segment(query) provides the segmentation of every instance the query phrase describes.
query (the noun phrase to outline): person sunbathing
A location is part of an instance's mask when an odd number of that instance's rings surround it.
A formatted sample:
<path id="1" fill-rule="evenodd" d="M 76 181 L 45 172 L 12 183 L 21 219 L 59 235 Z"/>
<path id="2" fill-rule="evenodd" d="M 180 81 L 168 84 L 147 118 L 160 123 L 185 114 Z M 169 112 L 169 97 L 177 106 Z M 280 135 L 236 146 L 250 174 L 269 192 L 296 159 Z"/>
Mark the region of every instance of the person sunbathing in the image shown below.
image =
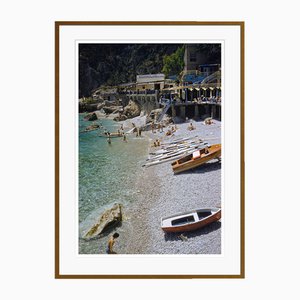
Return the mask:
<path id="1" fill-rule="evenodd" d="M 189 131 L 196 129 L 191 122 L 189 126 L 188 125 L 188 130 L 191 130 Z"/>
<path id="2" fill-rule="evenodd" d="M 172 135 L 172 131 L 169 129 L 168 131 L 167 129 L 166 136 L 168 136 Z"/>

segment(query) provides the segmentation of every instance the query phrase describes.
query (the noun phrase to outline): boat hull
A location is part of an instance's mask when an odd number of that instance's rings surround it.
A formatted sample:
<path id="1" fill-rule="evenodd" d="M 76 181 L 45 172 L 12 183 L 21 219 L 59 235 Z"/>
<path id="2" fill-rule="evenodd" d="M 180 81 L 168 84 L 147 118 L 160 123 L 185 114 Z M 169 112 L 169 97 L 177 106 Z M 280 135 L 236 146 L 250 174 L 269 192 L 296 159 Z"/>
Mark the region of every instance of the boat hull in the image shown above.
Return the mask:
<path id="1" fill-rule="evenodd" d="M 173 172 L 176 174 L 195 168 L 213 159 L 218 158 L 221 156 L 221 147 L 220 143 L 215 145 L 211 145 L 209 149 L 209 153 L 207 154 L 201 154 L 200 158 L 193 159 L 192 156 L 190 160 L 181 163 L 181 159 L 180 159 L 172 163 Z"/>
<path id="2" fill-rule="evenodd" d="M 165 226 L 164 224 L 164 220 L 169 219 L 167 218 L 162 219 L 161 226 L 162 230 L 168 233 L 172 233 L 185 232 L 193 231 L 204 227 L 214 222 L 218 221 L 221 217 L 221 209 L 217 209 L 219 210 L 213 211 L 211 215 L 201 220 L 199 220 L 189 224 L 180 225 L 176 226 Z M 180 219 L 182 215 L 177 215 L 179 220 Z M 174 218 L 175 221 L 177 217 L 171 217 L 169 218 Z M 183 215 L 188 216 L 185 212 Z"/>

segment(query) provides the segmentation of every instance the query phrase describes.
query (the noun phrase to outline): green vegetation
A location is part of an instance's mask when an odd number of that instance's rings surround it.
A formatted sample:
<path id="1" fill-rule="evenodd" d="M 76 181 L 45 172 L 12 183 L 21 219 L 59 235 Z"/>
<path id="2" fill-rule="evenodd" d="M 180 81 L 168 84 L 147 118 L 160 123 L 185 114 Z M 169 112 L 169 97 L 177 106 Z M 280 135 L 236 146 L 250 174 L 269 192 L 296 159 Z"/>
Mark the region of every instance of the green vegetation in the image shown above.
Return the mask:
<path id="1" fill-rule="evenodd" d="M 167 77 L 170 75 L 179 75 L 182 71 L 184 67 L 184 56 L 185 48 L 184 46 L 180 46 L 175 52 L 170 55 L 165 55 L 163 58 L 163 66 L 162 71 L 166 76 Z"/>

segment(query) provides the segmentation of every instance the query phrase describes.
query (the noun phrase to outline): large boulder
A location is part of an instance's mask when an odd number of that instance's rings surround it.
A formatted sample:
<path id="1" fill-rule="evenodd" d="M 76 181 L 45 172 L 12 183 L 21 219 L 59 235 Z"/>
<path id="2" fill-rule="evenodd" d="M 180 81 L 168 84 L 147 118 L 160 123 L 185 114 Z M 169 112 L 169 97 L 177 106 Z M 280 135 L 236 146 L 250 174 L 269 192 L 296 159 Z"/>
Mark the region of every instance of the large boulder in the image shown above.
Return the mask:
<path id="1" fill-rule="evenodd" d="M 87 126 L 84 131 L 85 132 L 96 130 L 100 128 L 100 125 L 98 124 L 94 124 Z"/>
<path id="2" fill-rule="evenodd" d="M 116 106 L 118 103 L 115 101 L 111 101 L 105 100 L 103 104 L 105 104 L 103 105 L 107 107 L 112 106 Z"/>
<path id="3" fill-rule="evenodd" d="M 101 103 L 97 105 L 97 110 L 101 110 L 105 105 L 104 103 Z"/>
<path id="4" fill-rule="evenodd" d="M 124 109 L 124 114 L 129 118 L 133 118 L 139 116 L 141 112 L 141 109 L 137 103 L 132 100 L 130 100 L 128 104 Z"/>
<path id="5" fill-rule="evenodd" d="M 105 113 L 102 112 L 98 110 L 91 113 L 89 113 L 83 118 L 87 121 L 94 121 L 98 119 L 103 118 L 105 117 Z"/>
<path id="6" fill-rule="evenodd" d="M 122 114 L 118 116 L 113 119 L 115 121 L 120 122 L 118 121 L 123 121 L 127 120 L 127 117 L 123 114 Z"/>
<path id="7" fill-rule="evenodd" d="M 93 225 L 84 233 L 82 237 L 85 239 L 90 239 L 94 238 L 98 236 L 108 228 L 114 225 L 118 225 L 122 220 L 122 217 L 121 204 L 116 203 L 109 209 L 108 209 L 102 213 Z"/>
<path id="8" fill-rule="evenodd" d="M 90 113 L 88 113 L 84 118 L 84 120 L 89 121 L 94 121 L 98 119 L 97 114 L 94 112 Z"/>
<path id="9" fill-rule="evenodd" d="M 91 103 L 93 104 L 87 103 L 79 103 L 79 111 L 80 113 L 85 112 L 92 112 L 96 110 L 98 105 L 100 104 L 98 103 Z"/>
<path id="10" fill-rule="evenodd" d="M 106 114 L 110 114 L 114 112 L 115 113 L 116 113 L 121 109 L 123 108 L 120 106 L 104 106 L 103 109 Z"/>
<path id="11" fill-rule="evenodd" d="M 133 126 L 142 128 L 142 127 L 146 125 L 147 116 L 143 116 L 141 117 L 140 116 L 130 119 L 128 119 L 124 121 L 123 126 L 125 128 L 131 128 L 132 130 Z"/>

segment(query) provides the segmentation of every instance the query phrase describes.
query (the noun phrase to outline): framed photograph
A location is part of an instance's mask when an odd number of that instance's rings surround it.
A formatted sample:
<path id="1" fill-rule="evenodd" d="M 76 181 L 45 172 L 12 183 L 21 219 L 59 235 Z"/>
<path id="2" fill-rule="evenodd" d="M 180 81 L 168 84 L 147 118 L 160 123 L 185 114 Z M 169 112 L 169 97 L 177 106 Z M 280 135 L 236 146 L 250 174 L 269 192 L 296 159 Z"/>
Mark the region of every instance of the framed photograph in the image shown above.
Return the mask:
<path id="1" fill-rule="evenodd" d="M 245 238 L 244 183 L 244 22 L 69 22 L 60 21 L 55 23 L 55 254 L 55 278 L 245 278 L 244 243 Z"/>

